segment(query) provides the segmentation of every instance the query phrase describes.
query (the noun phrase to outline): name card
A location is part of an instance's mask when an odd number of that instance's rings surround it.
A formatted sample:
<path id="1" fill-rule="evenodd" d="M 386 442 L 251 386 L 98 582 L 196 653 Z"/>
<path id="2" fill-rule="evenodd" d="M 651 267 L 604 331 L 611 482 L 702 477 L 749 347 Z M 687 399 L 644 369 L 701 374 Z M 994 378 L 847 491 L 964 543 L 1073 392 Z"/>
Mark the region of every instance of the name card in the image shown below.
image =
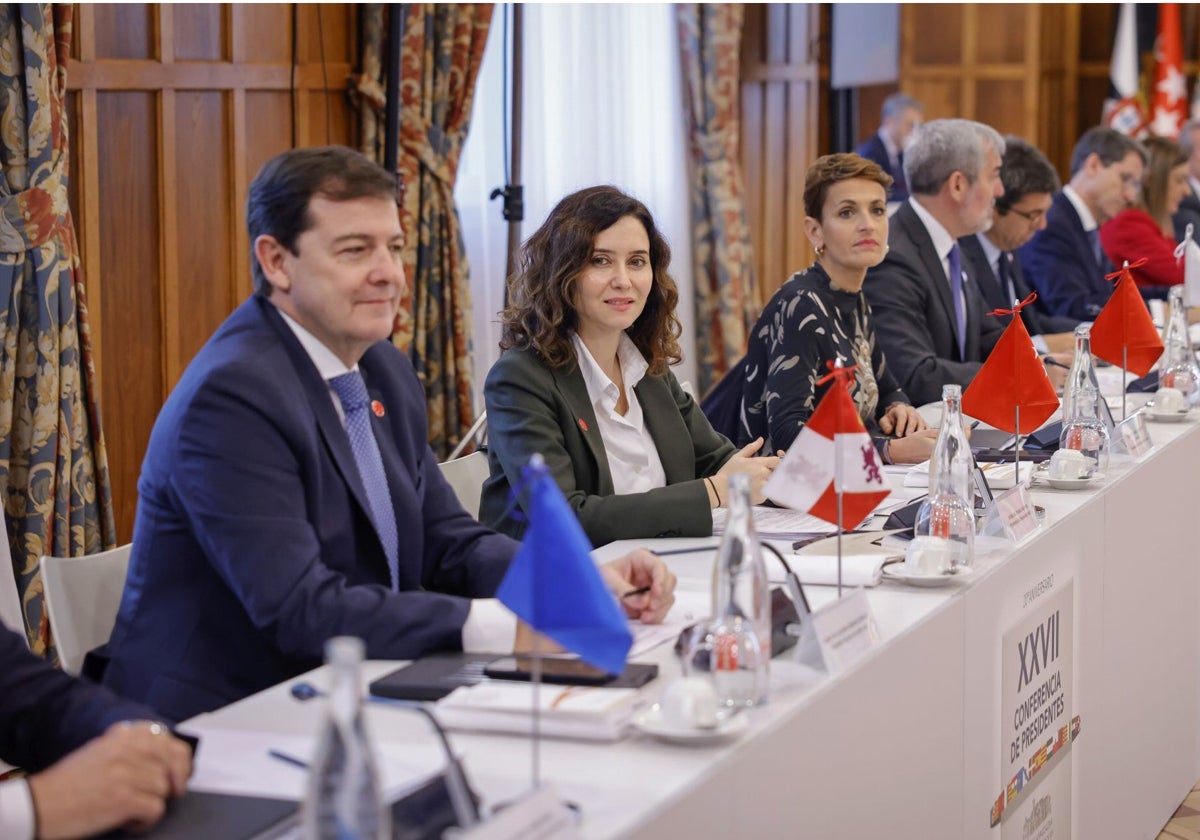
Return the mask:
<path id="1" fill-rule="evenodd" d="M 523 795 L 483 822 L 464 830 L 450 829 L 445 833 L 445 837 L 459 840 L 574 840 L 579 837 L 578 818 L 563 802 L 550 785 L 544 785 Z"/>
<path id="2" fill-rule="evenodd" d="M 1120 439 L 1126 451 L 1135 458 L 1139 458 L 1154 448 L 1143 412 L 1137 412 L 1118 425 L 1117 429 L 1120 435 Z"/>
<path id="3" fill-rule="evenodd" d="M 879 634 L 871 613 L 865 590 L 861 588 L 813 613 L 810 624 L 826 670 L 832 675 L 845 669 L 860 657 L 879 644 Z"/>
<path id="4" fill-rule="evenodd" d="M 1031 499 L 1027 485 L 1019 484 L 995 497 L 980 533 L 1002 535 L 1011 540 L 1018 541 L 1042 527 L 1036 515 L 1036 509 Z"/>

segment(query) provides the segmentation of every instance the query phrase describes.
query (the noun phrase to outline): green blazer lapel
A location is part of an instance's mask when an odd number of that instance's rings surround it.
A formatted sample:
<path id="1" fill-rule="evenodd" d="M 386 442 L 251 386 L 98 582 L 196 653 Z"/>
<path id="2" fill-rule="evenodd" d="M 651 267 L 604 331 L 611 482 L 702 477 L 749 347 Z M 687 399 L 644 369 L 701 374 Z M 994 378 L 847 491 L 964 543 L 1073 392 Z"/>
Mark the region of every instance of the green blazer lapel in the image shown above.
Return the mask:
<path id="1" fill-rule="evenodd" d="M 597 495 L 613 495 L 615 491 L 605 449 L 594 411 L 583 376 L 576 364 L 551 370 L 557 388 L 571 412 L 574 423 L 572 428 L 564 430 L 565 444 L 569 450 L 579 448 L 573 441 L 581 441 L 591 454 L 596 468 L 595 482 Z"/>
<path id="2" fill-rule="evenodd" d="M 645 422 L 655 443 L 665 473 L 667 485 L 695 479 L 695 458 L 691 435 L 683 422 L 666 378 L 647 375 L 633 388 L 641 405 Z"/>

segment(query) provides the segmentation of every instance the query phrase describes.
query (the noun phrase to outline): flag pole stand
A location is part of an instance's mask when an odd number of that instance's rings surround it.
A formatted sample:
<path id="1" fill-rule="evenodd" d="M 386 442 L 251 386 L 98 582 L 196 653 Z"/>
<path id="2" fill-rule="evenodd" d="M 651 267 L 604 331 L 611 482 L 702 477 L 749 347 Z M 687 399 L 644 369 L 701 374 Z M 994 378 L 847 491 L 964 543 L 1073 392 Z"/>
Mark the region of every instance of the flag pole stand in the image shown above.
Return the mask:
<path id="1" fill-rule="evenodd" d="M 1122 352 L 1122 420 L 1127 419 L 1126 405 L 1127 395 L 1126 396 L 1128 369 L 1127 368 L 1127 355 L 1128 349 L 1126 344 L 1122 344 Z M 1097 398 L 1102 398 L 1098 393 Z"/>
<path id="2" fill-rule="evenodd" d="M 1021 444 L 1020 405 L 1015 403 L 1014 408 L 1015 419 L 1014 438 L 1014 461 L 1015 467 L 1014 480 L 1014 484 L 1019 483 L 1021 479 L 1020 472 L 1020 454 Z"/>
<path id="3" fill-rule="evenodd" d="M 843 592 L 843 554 L 842 537 L 844 529 L 844 521 L 843 506 L 844 490 L 842 478 L 842 450 L 839 445 L 835 450 L 835 487 L 837 499 L 837 598 L 841 599 Z"/>
<path id="4" fill-rule="evenodd" d="M 540 752 L 541 740 L 540 736 L 541 712 L 540 699 L 543 677 L 542 646 L 538 635 L 534 635 L 532 648 L 530 681 L 532 689 L 531 744 L 531 775 L 532 789 L 536 790 L 541 787 L 540 764 Z M 542 583 L 537 564 L 533 564 L 531 571 L 531 588 L 534 594 L 532 605 L 535 619 L 530 629 L 538 624 L 536 612 L 540 599 L 538 595 Z M 530 458 L 531 477 L 546 470 L 543 455 L 536 453 Z"/>

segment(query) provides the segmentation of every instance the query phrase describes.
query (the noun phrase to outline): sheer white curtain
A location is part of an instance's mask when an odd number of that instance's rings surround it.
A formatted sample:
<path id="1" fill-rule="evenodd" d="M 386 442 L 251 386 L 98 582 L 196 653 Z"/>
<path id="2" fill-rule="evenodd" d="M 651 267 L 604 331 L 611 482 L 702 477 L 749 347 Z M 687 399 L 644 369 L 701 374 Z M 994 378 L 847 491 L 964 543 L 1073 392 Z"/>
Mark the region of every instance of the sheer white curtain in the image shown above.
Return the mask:
<path id="1" fill-rule="evenodd" d="M 695 380 L 694 327 L 685 123 L 681 97 L 678 50 L 672 7 L 668 4 L 636 5 L 525 5 L 525 84 L 523 154 L 525 206 L 522 240 L 534 232 L 560 198 L 572 191 L 595 184 L 612 184 L 645 202 L 672 248 L 671 273 L 679 287 L 684 362 L 674 370 L 680 380 Z M 496 316 L 503 304 L 506 228 L 498 203 L 486 201 L 491 189 L 504 184 L 502 132 L 502 10 L 497 7 L 479 80 L 472 123 L 460 168 L 456 191 L 470 263 L 473 304 L 473 334 L 476 404 L 481 411 L 483 379 L 498 355 L 499 327 Z"/>

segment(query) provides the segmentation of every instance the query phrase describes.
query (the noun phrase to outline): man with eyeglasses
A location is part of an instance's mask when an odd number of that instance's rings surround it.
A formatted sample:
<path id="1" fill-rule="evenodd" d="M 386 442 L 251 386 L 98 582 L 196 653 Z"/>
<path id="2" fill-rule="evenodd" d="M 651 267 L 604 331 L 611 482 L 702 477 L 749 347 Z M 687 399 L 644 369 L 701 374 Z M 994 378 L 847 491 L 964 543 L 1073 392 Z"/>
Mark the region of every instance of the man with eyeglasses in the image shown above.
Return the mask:
<path id="1" fill-rule="evenodd" d="M 1114 268 L 1104 255 L 1099 243 L 1099 226 L 1136 201 L 1147 157 L 1144 149 L 1139 142 L 1108 127 L 1096 126 L 1084 133 L 1073 150 L 1071 162 L 1071 180 L 1053 200 L 1047 213 L 1045 227 L 1020 249 L 1020 257 L 1029 280 L 1049 313 L 1084 320 L 1093 320 L 1111 294 L 1112 284 L 1103 277 Z"/>
<path id="2" fill-rule="evenodd" d="M 1014 252 L 1047 226 L 1047 212 L 1061 186 L 1057 173 L 1043 154 L 1021 138 L 1006 137 L 1001 173 L 1005 193 L 996 201 L 995 214 L 990 230 L 959 239 L 964 254 L 973 266 L 978 285 L 990 309 L 1011 309 L 1015 300 L 1024 300 L 1031 293 L 1020 261 Z M 1022 308 L 1021 317 L 1037 348 L 1042 353 L 1073 354 L 1073 329 L 1079 322 L 1077 318 L 1047 314 L 1036 304 Z M 1007 325 L 1010 315 L 1000 319 Z M 1054 373 L 1062 369 L 1050 368 Z"/>

